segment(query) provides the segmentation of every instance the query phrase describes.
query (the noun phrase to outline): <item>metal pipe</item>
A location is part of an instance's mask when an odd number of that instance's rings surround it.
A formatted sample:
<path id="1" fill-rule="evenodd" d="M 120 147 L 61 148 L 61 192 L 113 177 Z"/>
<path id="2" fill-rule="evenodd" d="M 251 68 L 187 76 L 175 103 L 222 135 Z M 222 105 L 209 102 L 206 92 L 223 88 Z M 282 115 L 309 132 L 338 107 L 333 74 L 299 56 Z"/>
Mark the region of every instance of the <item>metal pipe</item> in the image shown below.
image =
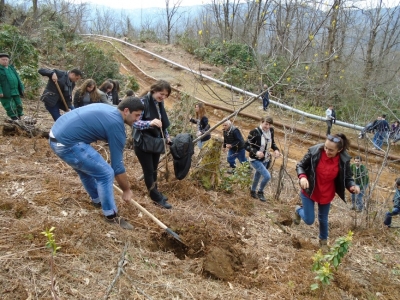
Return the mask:
<path id="1" fill-rule="evenodd" d="M 193 70 L 163 57 L 147 50 L 127 42 L 123 40 L 112 37 L 94 34 L 81 34 L 84 36 L 96 36 L 104 38 L 111 39 L 130 46 L 158 58 L 175 66 L 181 69 L 185 70 L 214 82 L 226 87 L 232 90 L 251 97 L 257 97 L 258 95 L 239 88 L 209 76 Z M 325 117 L 318 116 L 310 113 L 305 112 L 300 110 L 278 102 L 274 100 L 270 100 L 270 102 L 279 107 L 296 113 L 309 118 L 321 121 L 326 121 Z M 361 131 L 364 127 L 349 123 L 340 121 L 336 121 L 335 124 L 336 125 Z M 273 98 L 278 99 L 277 97 L 271 96 Z"/>

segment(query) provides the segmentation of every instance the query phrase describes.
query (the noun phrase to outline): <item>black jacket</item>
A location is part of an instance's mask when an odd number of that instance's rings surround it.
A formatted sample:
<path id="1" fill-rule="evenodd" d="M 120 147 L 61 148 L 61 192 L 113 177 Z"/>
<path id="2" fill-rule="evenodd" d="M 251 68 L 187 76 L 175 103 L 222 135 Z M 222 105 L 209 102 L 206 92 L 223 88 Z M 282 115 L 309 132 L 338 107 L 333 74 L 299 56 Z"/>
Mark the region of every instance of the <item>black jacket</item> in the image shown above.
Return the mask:
<path id="1" fill-rule="evenodd" d="M 208 122 L 208 118 L 205 116 L 204 116 L 200 119 L 200 123 L 198 119 L 191 118 L 190 121 L 192 123 L 198 124 L 198 130 L 203 134 L 210 129 L 209 123 Z M 210 139 L 212 135 L 208 134 L 202 138 L 201 141 L 204 142 Z"/>
<path id="2" fill-rule="evenodd" d="M 244 148 L 245 143 L 242 135 L 239 129 L 232 125 L 231 126 L 228 130 L 224 130 L 223 132 L 224 140 L 223 144 L 223 148 L 226 148 L 227 143 L 228 144 L 232 145 L 232 146 L 231 150 L 236 152 Z"/>
<path id="3" fill-rule="evenodd" d="M 68 72 L 55 69 L 49 69 L 41 68 L 38 72 L 43 76 L 45 76 L 49 78 L 48 82 L 44 91 L 40 99 L 49 107 L 54 107 L 58 102 L 62 103 L 60 104 L 61 109 L 66 110 L 62 101 L 61 97 L 55 84 L 51 78 L 55 72 L 58 78 L 57 81 L 69 109 L 72 105 L 72 92 L 75 87 L 75 83 L 71 81 L 68 76 Z"/>
<path id="4" fill-rule="evenodd" d="M 310 147 L 307 153 L 299 163 L 297 164 L 296 169 L 297 175 L 306 174 L 307 178 L 309 182 L 309 188 L 304 191 L 311 197 L 315 187 L 316 174 L 315 173 L 316 168 L 321 156 L 322 151 L 324 151 L 324 144 L 319 144 L 314 146 Z M 351 158 L 345 149 L 344 151 L 340 152 L 339 165 L 339 171 L 338 175 L 335 179 L 335 190 L 338 195 L 342 200 L 346 202 L 345 197 L 345 188 L 349 189 L 350 187 L 355 185 L 352 172 L 350 166 L 350 162 Z"/>
<path id="5" fill-rule="evenodd" d="M 149 93 L 141 99 L 144 105 L 144 109 L 141 118 L 142 121 L 150 121 L 154 119 L 161 119 L 157 109 L 157 104 L 160 110 L 162 125 L 162 129 L 165 137 L 166 135 L 166 129 L 169 127 L 170 123 L 164 107 L 164 102 L 159 102 L 155 103 L 155 102 L 150 93 Z M 149 135 L 155 137 L 162 137 L 161 130 L 157 127 L 149 127 L 151 128 L 138 130 L 139 129 L 134 129 L 133 138 L 137 143 L 140 139 L 141 133 Z"/>
<path id="6" fill-rule="evenodd" d="M 259 159 L 256 155 L 256 153 L 260 150 L 261 144 L 262 130 L 258 127 L 254 129 L 249 133 L 245 146 L 247 152 L 248 150 L 250 158 L 258 160 L 264 160 L 264 158 Z M 271 149 L 280 151 L 276 144 L 274 140 L 274 129 L 270 127 L 271 139 Z M 265 149 L 264 152 L 264 156 L 269 150 L 270 149 Z"/>

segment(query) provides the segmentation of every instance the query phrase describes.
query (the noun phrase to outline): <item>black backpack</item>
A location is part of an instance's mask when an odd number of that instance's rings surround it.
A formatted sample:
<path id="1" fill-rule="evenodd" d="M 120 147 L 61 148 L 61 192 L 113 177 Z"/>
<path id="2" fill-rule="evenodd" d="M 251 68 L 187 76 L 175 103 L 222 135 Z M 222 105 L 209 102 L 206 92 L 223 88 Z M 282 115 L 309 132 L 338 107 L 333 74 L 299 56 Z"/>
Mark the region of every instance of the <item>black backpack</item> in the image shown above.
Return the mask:
<path id="1" fill-rule="evenodd" d="M 180 133 L 172 140 L 173 144 L 171 145 L 170 150 L 174 160 L 173 164 L 174 166 L 175 177 L 179 180 L 185 178 L 189 171 L 191 164 L 191 159 L 194 152 L 193 138 L 191 134 L 187 133 Z"/>

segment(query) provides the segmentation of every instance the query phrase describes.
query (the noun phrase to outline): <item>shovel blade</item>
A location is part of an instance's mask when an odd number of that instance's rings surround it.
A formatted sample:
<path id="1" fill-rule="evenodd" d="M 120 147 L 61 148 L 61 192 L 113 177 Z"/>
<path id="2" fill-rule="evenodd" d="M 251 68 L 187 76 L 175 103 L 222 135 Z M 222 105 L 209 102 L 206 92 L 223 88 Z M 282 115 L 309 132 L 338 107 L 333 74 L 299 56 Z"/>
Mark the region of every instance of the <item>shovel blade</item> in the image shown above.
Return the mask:
<path id="1" fill-rule="evenodd" d="M 185 243 L 181 240 L 181 239 L 178 234 L 173 231 L 169 228 L 167 228 L 165 229 L 168 234 L 169 234 L 177 240 L 183 244 Z"/>

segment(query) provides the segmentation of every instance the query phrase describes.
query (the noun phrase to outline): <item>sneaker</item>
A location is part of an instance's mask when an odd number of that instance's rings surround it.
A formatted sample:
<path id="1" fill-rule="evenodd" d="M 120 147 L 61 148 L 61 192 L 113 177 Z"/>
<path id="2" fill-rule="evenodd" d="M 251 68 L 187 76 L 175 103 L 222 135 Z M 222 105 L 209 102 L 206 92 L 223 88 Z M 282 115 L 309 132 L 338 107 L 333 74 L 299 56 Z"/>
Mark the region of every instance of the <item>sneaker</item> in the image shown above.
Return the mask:
<path id="1" fill-rule="evenodd" d="M 129 223 L 122 217 L 117 214 L 114 214 L 114 217 L 110 218 L 106 216 L 105 218 L 106 222 L 113 224 L 117 224 L 124 229 L 131 230 L 133 230 L 134 227 Z"/>
<path id="2" fill-rule="evenodd" d="M 257 199 L 258 199 L 256 192 L 257 191 L 252 191 L 251 189 L 250 193 L 251 197 Z"/>
<path id="3" fill-rule="evenodd" d="M 264 195 L 263 191 L 258 191 L 257 193 L 257 197 L 260 201 L 265 202 L 266 200 L 264 196 Z"/>
<path id="4" fill-rule="evenodd" d="M 298 205 L 295 208 L 294 216 L 293 221 L 293 222 L 295 225 L 299 225 L 301 221 L 301 217 L 298 212 L 298 210 L 302 207 Z"/>
<path id="5" fill-rule="evenodd" d="M 101 208 L 102 207 L 101 202 L 96 203 L 92 201 L 91 200 L 91 205 L 96 208 Z"/>
<path id="6" fill-rule="evenodd" d="M 325 254 L 329 253 L 330 250 L 327 239 L 320 239 L 319 242 L 320 248 L 323 254 Z"/>
<path id="7" fill-rule="evenodd" d="M 235 168 L 231 168 L 227 170 L 227 173 L 230 174 L 234 174 L 235 172 Z"/>

